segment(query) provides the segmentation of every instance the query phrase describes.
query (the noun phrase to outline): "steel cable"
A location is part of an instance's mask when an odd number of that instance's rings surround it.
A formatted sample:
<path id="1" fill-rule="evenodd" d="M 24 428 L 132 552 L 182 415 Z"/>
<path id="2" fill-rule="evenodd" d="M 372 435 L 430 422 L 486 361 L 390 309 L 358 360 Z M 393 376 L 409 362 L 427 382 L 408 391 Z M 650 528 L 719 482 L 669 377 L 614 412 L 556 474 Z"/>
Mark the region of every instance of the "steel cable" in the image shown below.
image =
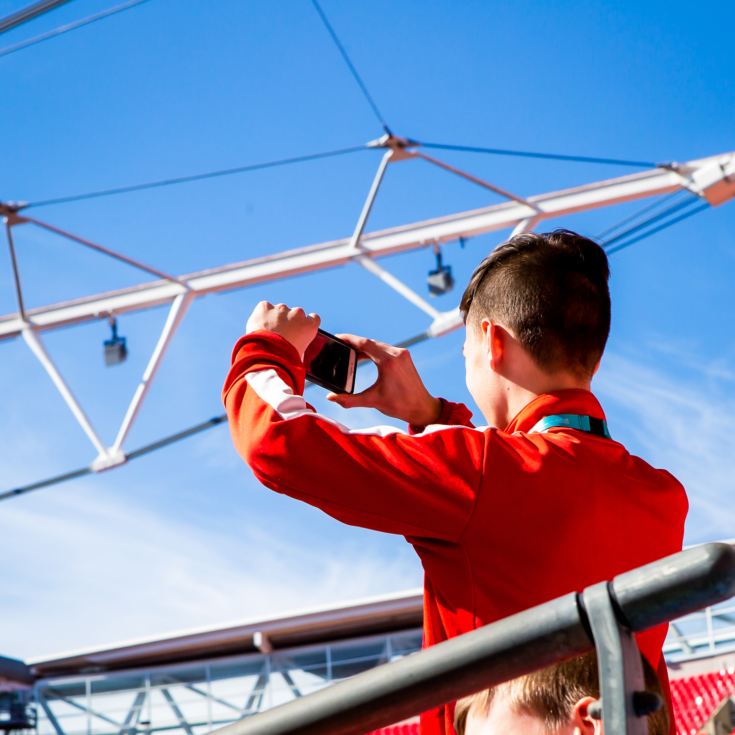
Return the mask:
<path id="1" fill-rule="evenodd" d="M 614 247 L 607 250 L 608 255 L 616 253 L 632 245 L 665 229 L 707 209 L 711 207 L 707 202 L 697 207 L 690 210 L 642 234 L 627 241 L 620 243 Z"/>
<path id="2" fill-rule="evenodd" d="M 93 23 L 116 14 L 133 8 L 151 0 L 129 0 L 129 1 L 73 22 L 58 27 L 49 31 L 0 49 L 0 57 L 4 57 L 29 47 Z"/>
<path id="3" fill-rule="evenodd" d="M 622 227 L 659 208 L 666 203 L 670 202 L 684 194 L 692 194 L 687 190 L 682 189 L 669 194 L 643 207 L 633 214 L 623 219 L 593 237 L 594 240 L 600 242 L 617 230 L 621 229 Z"/>
<path id="4" fill-rule="evenodd" d="M 261 170 L 344 155 L 350 153 L 370 149 L 365 145 L 355 146 L 265 162 L 183 176 L 100 190 L 30 202 L 22 205 L 22 209 L 68 203 L 176 185 L 259 170 Z"/>
<path id="5" fill-rule="evenodd" d="M 312 3 L 320 18 L 342 57 L 353 77 L 363 94 L 370 107 L 386 133 L 390 135 L 391 132 L 384 118 L 375 101 L 344 47 L 327 17 L 317 0 L 312 0 Z"/>
<path id="6" fill-rule="evenodd" d="M 689 208 L 695 205 L 700 200 L 693 198 L 672 205 L 660 212 L 639 223 L 629 227 L 616 235 L 608 239 L 601 242 L 602 247 L 609 251 L 610 246 L 643 229 L 683 209 Z"/>
<path id="7" fill-rule="evenodd" d="M 542 159 L 597 164 L 616 165 L 632 167 L 655 168 L 664 165 L 646 161 L 561 154 L 508 149 L 434 143 L 420 141 L 420 145 L 426 148 L 490 154 L 496 155 Z"/>
<path id="8" fill-rule="evenodd" d="M 10 31 L 21 25 L 30 21 L 69 2 L 71 0 L 39 0 L 28 7 L 27 6 L 8 16 L 0 18 L 0 34 Z"/>

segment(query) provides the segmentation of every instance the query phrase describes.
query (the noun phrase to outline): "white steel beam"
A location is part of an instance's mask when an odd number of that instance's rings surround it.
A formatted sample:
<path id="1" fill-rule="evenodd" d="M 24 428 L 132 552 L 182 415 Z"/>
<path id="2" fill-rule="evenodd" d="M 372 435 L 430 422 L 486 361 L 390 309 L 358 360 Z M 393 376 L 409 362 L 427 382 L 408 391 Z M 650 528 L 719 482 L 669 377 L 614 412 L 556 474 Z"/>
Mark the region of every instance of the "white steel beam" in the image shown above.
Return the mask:
<path id="1" fill-rule="evenodd" d="M 169 345 L 185 314 L 191 302 L 191 292 L 179 295 L 174 299 L 160 336 L 139 384 L 136 389 L 113 445 L 109 451 L 109 459 L 115 463 L 119 463 L 125 459 L 121 455 L 123 444 L 139 411 L 148 390 Z"/>
<path id="2" fill-rule="evenodd" d="M 195 297 L 345 264 L 361 255 L 368 255 L 375 258 L 449 242 L 515 226 L 533 216 L 537 222 L 583 211 L 686 189 L 690 189 L 715 205 L 735 197 L 735 153 L 726 153 L 681 164 L 530 197 L 526 200 L 537 211 L 529 213 L 529 206 L 513 201 L 358 236 L 360 247 L 355 248 L 354 237 L 337 240 L 180 276 L 177 283 L 163 280 L 29 310 L 25 316 L 37 332 L 170 303 L 185 289 L 190 289 Z M 17 313 L 0 317 L 0 341 L 23 333 L 24 322 Z"/>
<path id="3" fill-rule="evenodd" d="M 27 345 L 46 371 L 82 429 L 99 454 L 99 458 L 107 457 L 107 451 L 88 418 L 71 390 L 61 375 L 56 366 L 46 351 L 40 339 L 29 326 L 21 332 Z"/>
<path id="4" fill-rule="evenodd" d="M 462 327 L 464 322 L 462 315 L 458 307 L 441 313 L 434 319 L 427 331 L 427 335 L 432 338 L 443 336 Z"/>
<path id="5" fill-rule="evenodd" d="M 537 223 L 538 219 L 537 217 L 530 217 L 526 219 L 519 222 L 514 228 L 511 234 L 511 237 L 521 234 L 527 233 L 533 230 L 533 229 Z"/>
<path id="6" fill-rule="evenodd" d="M 393 150 L 388 150 L 383 155 L 357 222 L 351 238 L 349 246 L 350 250 L 358 250 L 361 246 L 361 241 L 367 221 L 373 206 L 388 165 L 394 154 Z"/>
<path id="7" fill-rule="evenodd" d="M 440 317 L 440 312 L 423 299 L 423 298 L 403 282 L 370 258 L 366 256 L 360 256 L 356 260 L 363 268 L 374 275 L 402 296 L 411 303 L 434 319 Z"/>

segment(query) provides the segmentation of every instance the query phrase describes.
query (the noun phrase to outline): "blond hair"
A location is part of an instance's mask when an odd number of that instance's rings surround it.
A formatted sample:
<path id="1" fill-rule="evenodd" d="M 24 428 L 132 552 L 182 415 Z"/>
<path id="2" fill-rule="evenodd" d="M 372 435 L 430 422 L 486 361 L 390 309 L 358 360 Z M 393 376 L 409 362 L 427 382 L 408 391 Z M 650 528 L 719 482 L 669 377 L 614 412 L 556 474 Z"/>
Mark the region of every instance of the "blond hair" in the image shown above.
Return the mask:
<path id="1" fill-rule="evenodd" d="M 509 698 L 511 708 L 541 719 L 548 730 L 553 731 L 571 720 L 576 703 L 588 696 L 600 698 L 596 655 L 594 651 L 583 656 L 573 658 L 503 683 L 459 700 L 456 705 L 454 723 L 457 735 L 464 735 L 469 711 L 481 716 L 488 714 L 496 694 L 501 692 Z M 648 717 L 649 735 L 667 735 L 669 728 L 668 711 L 664 706 Z M 646 660 L 642 658 L 646 689 L 661 695 L 661 687 L 656 673 Z"/>

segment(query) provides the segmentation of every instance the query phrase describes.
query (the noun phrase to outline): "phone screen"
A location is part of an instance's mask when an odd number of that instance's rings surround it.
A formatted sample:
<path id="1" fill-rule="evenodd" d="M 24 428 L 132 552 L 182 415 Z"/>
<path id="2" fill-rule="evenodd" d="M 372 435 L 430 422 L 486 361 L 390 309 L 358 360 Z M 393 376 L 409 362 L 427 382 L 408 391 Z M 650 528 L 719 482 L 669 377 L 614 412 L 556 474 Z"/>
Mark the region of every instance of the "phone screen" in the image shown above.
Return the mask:
<path id="1" fill-rule="evenodd" d="M 354 388 L 355 369 L 357 360 L 356 350 L 345 342 L 327 332 L 320 329 L 311 344 L 307 347 L 304 358 L 308 380 L 337 393 L 352 393 Z"/>

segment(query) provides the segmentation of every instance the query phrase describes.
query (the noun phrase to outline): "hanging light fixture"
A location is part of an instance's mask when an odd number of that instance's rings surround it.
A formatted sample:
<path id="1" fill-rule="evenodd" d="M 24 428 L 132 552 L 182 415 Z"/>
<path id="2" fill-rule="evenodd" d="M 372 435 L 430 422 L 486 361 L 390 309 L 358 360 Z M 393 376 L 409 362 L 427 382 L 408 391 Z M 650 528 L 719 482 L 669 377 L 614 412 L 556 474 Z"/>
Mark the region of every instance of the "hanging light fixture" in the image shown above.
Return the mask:
<path id="1" fill-rule="evenodd" d="M 439 245 L 436 245 L 434 249 L 436 257 L 436 268 L 428 273 L 427 280 L 428 290 L 432 296 L 437 296 L 445 294 L 453 288 L 454 282 L 451 266 L 443 264 L 442 255 Z"/>
<path id="2" fill-rule="evenodd" d="M 111 316 L 109 322 L 111 329 L 111 337 L 103 342 L 104 356 L 105 365 L 109 367 L 123 363 L 126 359 L 128 353 L 127 349 L 126 338 L 118 335 L 117 330 L 117 320 Z"/>

